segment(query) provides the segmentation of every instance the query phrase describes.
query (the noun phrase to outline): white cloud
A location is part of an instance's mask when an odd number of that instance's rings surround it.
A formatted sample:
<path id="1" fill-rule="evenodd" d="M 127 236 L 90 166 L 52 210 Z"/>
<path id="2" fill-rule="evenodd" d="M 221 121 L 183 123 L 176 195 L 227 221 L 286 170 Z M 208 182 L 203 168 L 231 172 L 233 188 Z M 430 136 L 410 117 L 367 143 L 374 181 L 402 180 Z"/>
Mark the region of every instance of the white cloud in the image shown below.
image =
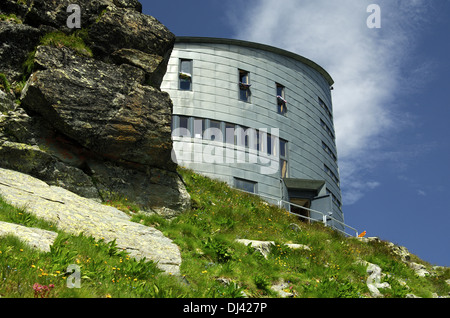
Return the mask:
<path id="1" fill-rule="evenodd" d="M 417 194 L 420 196 L 426 196 L 427 195 L 425 191 L 421 190 L 417 190 Z"/>
<path id="2" fill-rule="evenodd" d="M 383 146 L 383 137 L 401 123 L 401 117 L 397 115 L 396 98 L 402 87 L 401 69 L 414 43 L 413 36 L 417 25 L 423 22 L 428 3 L 423 0 L 404 1 L 398 0 L 381 0 L 376 2 L 381 6 L 382 29 L 369 29 L 366 24 L 369 14 L 366 9 L 372 0 L 357 1 L 353 0 L 332 1 L 328 0 L 248 0 L 242 10 L 227 13 L 236 27 L 236 38 L 273 45 L 299 54 L 311 59 L 326 69 L 335 81 L 333 96 L 335 126 L 340 163 L 341 181 L 344 204 L 354 204 L 368 191 L 380 185 L 375 181 L 363 181 L 365 168 L 376 163 L 373 157 L 373 152 Z"/>

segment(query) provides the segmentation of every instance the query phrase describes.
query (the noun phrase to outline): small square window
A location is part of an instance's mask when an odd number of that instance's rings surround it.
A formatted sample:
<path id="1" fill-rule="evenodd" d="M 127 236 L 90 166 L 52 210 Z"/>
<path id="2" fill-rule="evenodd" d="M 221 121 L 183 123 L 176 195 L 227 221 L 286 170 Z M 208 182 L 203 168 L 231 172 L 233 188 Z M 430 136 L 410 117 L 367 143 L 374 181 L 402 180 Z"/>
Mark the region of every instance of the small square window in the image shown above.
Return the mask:
<path id="1" fill-rule="evenodd" d="M 192 69 L 193 61 L 191 60 L 185 59 L 181 59 L 180 62 L 179 83 L 179 89 L 182 90 L 192 90 Z"/>
<path id="2" fill-rule="evenodd" d="M 250 101 L 250 94 L 251 96 L 250 89 L 251 85 L 250 83 L 250 79 L 249 72 L 243 70 L 239 70 L 239 98 L 241 101 L 248 102 Z"/>

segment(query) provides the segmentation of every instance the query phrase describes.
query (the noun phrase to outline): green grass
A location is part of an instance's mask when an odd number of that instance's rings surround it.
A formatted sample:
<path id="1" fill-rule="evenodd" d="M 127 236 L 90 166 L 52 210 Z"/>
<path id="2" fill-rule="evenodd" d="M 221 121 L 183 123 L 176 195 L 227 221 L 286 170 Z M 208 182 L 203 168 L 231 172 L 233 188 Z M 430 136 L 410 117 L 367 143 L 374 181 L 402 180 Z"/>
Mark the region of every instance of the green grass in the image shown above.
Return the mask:
<path id="1" fill-rule="evenodd" d="M 5 74 L 1 73 L 0 74 L 0 90 L 2 90 L 6 92 L 7 93 L 9 93 L 10 89 L 11 89 L 10 84 Z"/>
<path id="2" fill-rule="evenodd" d="M 93 55 L 92 50 L 85 43 L 87 36 L 87 30 L 81 29 L 76 31 L 69 35 L 65 33 L 60 31 L 50 32 L 44 35 L 40 40 L 39 45 L 45 45 L 52 46 L 60 48 L 63 47 L 67 47 L 75 51 L 79 55 L 83 56 L 92 57 Z M 24 62 L 22 66 L 23 72 L 23 82 L 26 81 L 33 71 L 36 48 L 28 54 L 27 58 Z"/>
<path id="3" fill-rule="evenodd" d="M 92 57 L 93 55 L 91 49 L 86 45 L 84 41 L 87 36 L 87 30 L 81 29 L 69 35 L 64 33 L 65 32 L 57 31 L 48 33 L 42 37 L 41 42 L 40 40 L 40 45 L 48 45 L 58 47 L 67 47 L 73 49 L 77 53 L 81 55 L 86 56 Z"/>
<path id="4" fill-rule="evenodd" d="M 8 222 L 55 231 L 59 234 L 50 252 L 46 253 L 32 249 L 15 237 L 9 236 L 0 238 L 0 297 L 26 298 L 35 297 L 34 284 L 45 286 L 55 285 L 46 296 L 54 298 L 67 298 L 78 297 L 87 298 L 122 297 L 169 297 L 183 294 L 183 286 L 179 285 L 177 278 L 160 274 L 160 271 L 153 262 L 137 261 L 116 247 L 115 242 L 106 242 L 82 235 L 77 236 L 69 235 L 57 229 L 54 225 L 36 218 L 21 208 L 15 208 L 0 198 L 0 221 Z M 71 263 L 81 267 L 81 288 L 68 288 L 66 270 Z M 165 286 L 164 290 L 158 286 Z"/>
<path id="5" fill-rule="evenodd" d="M 22 24 L 22 20 L 19 18 L 14 14 L 0 14 L 0 21 L 11 22 L 18 24 Z"/>
<path id="6" fill-rule="evenodd" d="M 269 205 L 258 198 L 232 189 L 223 183 L 211 180 L 184 169 L 179 169 L 179 173 L 183 176 L 192 199 L 192 209 L 170 221 L 155 215 L 138 214 L 135 207 L 122 197 L 111 198 L 107 204 L 119 207 L 132 215 L 132 220 L 158 229 L 173 240 L 180 248 L 183 261 L 181 267 L 182 279 L 161 273 L 153 263 L 138 262 L 117 249 L 113 243 L 107 243 L 82 236 L 71 236 L 59 231 L 57 242 L 51 253 L 41 253 L 31 250 L 15 238 L 9 237 L 0 239 L 0 280 L 6 282 L 0 286 L 0 296 L 5 297 L 34 297 L 33 284 L 54 285 L 47 297 L 243 297 L 279 297 L 270 287 L 281 280 L 288 284 L 286 290 L 298 297 L 347 298 L 369 297 L 366 268 L 357 260 L 364 260 L 380 265 L 392 288 L 383 291 L 385 297 L 403 297 L 409 293 L 424 297 L 432 297 L 433 293 L 446 296 L 450 290 L 445 280 L 450 278 L 449 268 L 431 277 L 421 278 L 389 251 L 386 241 L 365 243 L 353 238 L 346 238 L 319 223 L 310 225 L 301 222 L 284 211 Z M 54 226 L 27 216 L 25 209 L 17 209 L 0 200 L 0 220 L 55 230 Z M 82 285 L 80 289 L 68 289 L 63 272 L 69 263 L 81 265 Z M 254 249 L 235 242 L 237 238 L 276 241 L 267 259 Z M 291 250 L 286 243 L 296 243 L 308 245 L 312 250 Z M 290 223 L 297 223 L 301 230 L 296 232 L 290 229 Z M 405 287 L 401 282 L 406 282 L 409 288 Z"/>

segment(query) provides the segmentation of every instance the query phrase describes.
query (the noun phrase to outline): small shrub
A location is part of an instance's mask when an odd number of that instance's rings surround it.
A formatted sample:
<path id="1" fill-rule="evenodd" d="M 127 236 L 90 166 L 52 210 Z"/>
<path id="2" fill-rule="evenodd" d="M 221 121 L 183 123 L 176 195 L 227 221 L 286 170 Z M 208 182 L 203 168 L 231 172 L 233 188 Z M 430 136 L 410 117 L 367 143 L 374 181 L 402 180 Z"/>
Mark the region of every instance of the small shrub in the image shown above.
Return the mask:
<path id="1" fill-rule="evenodd" d="M 218 262 L 223 263 L 225 263 L 233 259 L 233 251 L 230 246 L 223 241 L 215 237 L 211 238 L 212 237 L 208 237 L 204 244 L 205 249 L 211 253 L 216 258 Z"/>
<path id="2" fill-rule="evenodd" d="M 263 275 L 256 275 L 253 279 L 255 284 L 257 288 L 262 290 L 266 292 L 270 290 L 269 289 L 271 285 L 271 283 L 268 277 Z"/>

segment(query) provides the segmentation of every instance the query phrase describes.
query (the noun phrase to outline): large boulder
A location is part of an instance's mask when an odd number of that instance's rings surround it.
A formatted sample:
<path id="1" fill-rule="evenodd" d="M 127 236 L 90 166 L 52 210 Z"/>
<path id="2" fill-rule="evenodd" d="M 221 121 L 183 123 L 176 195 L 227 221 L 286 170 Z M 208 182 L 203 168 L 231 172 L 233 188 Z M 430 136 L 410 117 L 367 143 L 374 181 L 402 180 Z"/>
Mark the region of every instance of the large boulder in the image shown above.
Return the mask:
<path id="1" fill-rule="evenodd" d="M 23 92 L 22 105 L 25 109 L 43 116 L 53 127 L 81 145 L 103 157 L 129 164 L 148 165 L 174 170 L 174 164 L 170 161 L 172 145 L 170 127 L 173 106 L 168 94 L 152 87 L 143 85 L 143 71 L 125 64 L 119 67 L 90 58 L 77 55 L 74 51 L 67 48 L 40 47 L 36 51 L 36 63 L 40 69 L 32 75 Z"/>
<path id="2" fill-rule="evenodd" d="M 145 15 L 137 11 L 112 6 L 108 6 L 101 14 L 94 24 L 89 29 L 89 43 L 95 55 L 107 61 L 112 59 L 118 63 L 126 63 L 139 67 L 145 71 L 147 83 L 159 88 L 167 69 L 168 62 L 175 40 L 175 36 L 163 25 L 153 17 Z"/>
<path id="3" fill-rule="evenodd" d="M 171 127 L 172 103 L 168 95 L 159 89 L 176 37 L 155 18 L 142 14 L 142 7 L 138 0 L 112 0 L 76 1 L 81 10 L 81 33 L 67 27 L 66 22 L 70 13 L 66 9 L 73 1 L 39 0 L 27 1 L 1 0 L 0 12 L 17 15 L 23 23 L 0 22 L 0 71 L 14 89 L 0 89 L 0 166 L 29 174 L 53 185 L 62 187 L 85 197 L 104 200 L 118 195 L 137 202 L 144 211 L 160 213 L 170 218 L 189 208 L 190 199 L 171 159 Z M 25 59 L 28 69 L 24 70 Z"/>

